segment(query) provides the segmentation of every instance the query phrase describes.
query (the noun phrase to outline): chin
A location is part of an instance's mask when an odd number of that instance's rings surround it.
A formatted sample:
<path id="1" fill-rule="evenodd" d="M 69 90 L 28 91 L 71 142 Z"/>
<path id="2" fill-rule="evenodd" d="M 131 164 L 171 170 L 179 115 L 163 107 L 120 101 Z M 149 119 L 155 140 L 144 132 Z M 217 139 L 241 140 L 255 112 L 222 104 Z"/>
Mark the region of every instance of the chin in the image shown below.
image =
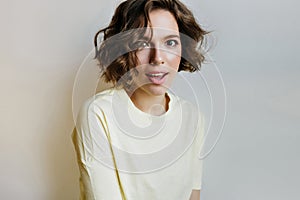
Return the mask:
<path id="1" fill-rule="evenodd" d="M 165 94 L 167 90 L 167 88 L 166 87 L 162 85 L 148 84 L 146 86 L 145 84 L 142 88 L 142 90 L 154 96 L 158 96 L 165 95 Z"/>

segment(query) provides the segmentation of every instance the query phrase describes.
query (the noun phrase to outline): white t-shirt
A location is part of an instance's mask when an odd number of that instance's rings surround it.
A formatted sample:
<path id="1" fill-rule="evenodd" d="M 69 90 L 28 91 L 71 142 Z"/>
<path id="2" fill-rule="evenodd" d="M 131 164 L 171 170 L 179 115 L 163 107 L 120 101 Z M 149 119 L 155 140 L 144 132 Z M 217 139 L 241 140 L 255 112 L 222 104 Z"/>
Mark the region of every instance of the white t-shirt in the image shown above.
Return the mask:
<path id="1" fill-rule="evenodd" d="M 81 200 L 121 200 L 121 196 L 109 143 L 108 137 L 110 137 L 116 163 L 120 178 L 127 200 L 188 200 L 193 189 L 201 190 L 202 162 L 199 158 L 203 138 L 204 122 L 197 107 L 167 91 L 170 100 L 168 111 L 161 116 L 154 116 L 144 112 L 135 107 L 124 89 L 110 89 L 97 94 L 85 102 L 80 111 L 77 119 L 76 128 L 73 133 L 73 142 L 76 150 L 78 163 L 80 171 L 80 182 Z"/>

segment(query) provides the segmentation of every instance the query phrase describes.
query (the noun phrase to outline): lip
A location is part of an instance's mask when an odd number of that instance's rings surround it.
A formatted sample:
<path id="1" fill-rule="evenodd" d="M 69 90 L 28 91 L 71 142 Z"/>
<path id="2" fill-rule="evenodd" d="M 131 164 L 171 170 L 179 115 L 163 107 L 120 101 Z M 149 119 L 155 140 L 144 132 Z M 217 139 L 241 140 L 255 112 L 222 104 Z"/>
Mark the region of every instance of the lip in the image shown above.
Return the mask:
<path id="1" fill-rule="evenodd" d="M 164 76 L 168 74 L 169 74 L 169 72 L 163 71 L 154 71 L 150 72 L 146 72 L 145 75 L 148 77 L 155 77 Z"/>
<path id="2" fill-rule="evenodd" d="M 164 74 L 169 72 L 165 71 L 149 71 L 151 72 L 146 72 L 146 76 L 148 73 L 149 75 L 153 74 L 157 74 L 164 73 Z"/>
<path id="3" fill-rule="evenodd" d="M 149 72 L 145 74 L 150 82 L 154 84 L 159 85 L 163 84 L 166 80 L 166 76 L 170 73 L 166 72 L 156 71 L 154 72 Z"/>

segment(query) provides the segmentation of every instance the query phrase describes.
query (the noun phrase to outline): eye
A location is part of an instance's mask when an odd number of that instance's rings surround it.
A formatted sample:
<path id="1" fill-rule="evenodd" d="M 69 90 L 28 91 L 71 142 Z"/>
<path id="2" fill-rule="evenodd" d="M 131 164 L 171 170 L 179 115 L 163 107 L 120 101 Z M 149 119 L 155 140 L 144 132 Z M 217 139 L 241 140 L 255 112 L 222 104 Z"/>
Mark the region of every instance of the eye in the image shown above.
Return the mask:
<path id="1" fill-rule="evenodd" d="M 150 48 L 151 44 L 147 41 L 138 41 L 134 43 L 134 48 L 139 49 Z"/>
<path id="2" fill-rule="evenodd" d="M 180 43 L 176 40 L 173 39 L 171 40 L 166 41 L 166 45 L 171 47 L 175 47 Z"/>

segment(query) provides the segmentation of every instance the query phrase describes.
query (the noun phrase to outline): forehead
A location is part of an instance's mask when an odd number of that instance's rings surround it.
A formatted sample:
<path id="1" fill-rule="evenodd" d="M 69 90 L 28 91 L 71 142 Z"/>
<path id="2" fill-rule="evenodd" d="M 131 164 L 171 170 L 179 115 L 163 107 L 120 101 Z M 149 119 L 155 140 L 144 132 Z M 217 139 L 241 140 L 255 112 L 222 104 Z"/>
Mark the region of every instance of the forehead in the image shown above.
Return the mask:
<path id="1" fill-rule="evenodd" d="M 151 28 L 153 32 L 153 36 L 158 35 L 172 35 L 176 34 L 177 35 L 179 34 L 179 30 L 177 22 L 174 16 L 168 11 L 160 9 L 158 9 L 150 12 L 149 15 L 151 26 Z M 149 28 L 144 35 L 148 35 L 150 32 Z"/>

